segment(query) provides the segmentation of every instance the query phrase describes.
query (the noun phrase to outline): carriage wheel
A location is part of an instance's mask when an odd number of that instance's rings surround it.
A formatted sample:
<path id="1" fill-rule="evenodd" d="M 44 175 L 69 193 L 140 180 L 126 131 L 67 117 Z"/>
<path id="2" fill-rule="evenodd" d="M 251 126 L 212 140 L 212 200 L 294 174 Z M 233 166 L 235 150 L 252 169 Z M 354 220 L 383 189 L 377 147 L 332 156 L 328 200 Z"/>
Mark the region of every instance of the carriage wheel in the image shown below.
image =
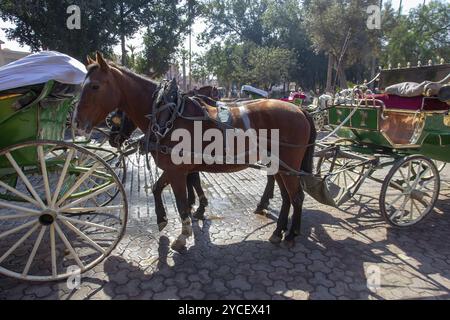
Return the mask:
<path id="1" fill-rule="evenodd" d="M 126 165 L 126 159 L 122 155 L 121 151 L 113 147 L 109 143 L 110 138 L 108 130 L 94 128 L 93 132 L 89 141 L 87 142 L 75 142 L 91 152 L 97 155 L 108 163 L 109 166 L 114 169 L 115 172 L 122 184 L 125 185 L 126 181 L 126 174 L 127 170 Z M 110 198 L 102 205 L 106 205 L 110 202 L 117 196 L 120 191 L 119 189 L 115 189 L 108 191 Z M 89 166 L 91 164 L 87 163 L 83 165 Z M 89 162 L 89 158 L 85 161 Z"/>
<path id="2" fill-rule="evenodd" d="M 324 128 L 325 124 L 325 120 L 324 113 L 322 112 L 318 112 L 313 115 L 313 118 L 315 125 L 317 131 L 322 131 Z"/>
<path id="3" fill-rule="evenodd" d="M 446 162 L 436 160 L 432 160 L 438 170 L 439 173 L 441 173 L 445 168 L 447 164 Z M 426 179 L 430 179 L 433 178 L 433 175 L 428 175 L 424 178 Z"/>
<path id="4" fill-rule="evenodd" d="M 317 168 L 317 174 L 326 178 L 330 182 L 336 185 L 347 192 L 352 196 L 356 191 L 355 189 L 359 184 L 364 175 L 366 167 L 358 164 L 359 160 L 355 160 L 350 158 L 338 157 L 334 161 L 334 153 L 329 153 L 319 158 L 316 168 Z"/>
<path id="5" fill-rule="evenodd" d="M 10 164 L 10 168 L 2 169 L 13 173 L 18 177 L 13 184 L 10 179 L 0 178 L 0 241 L 0 274 L 20 279 L 35 281 L 45 281 L 65 279 L 78 272 L 82 273 L 92 268 L 109 255 L 119 242 L 125 230 L 128 212 L 127 199 L 123 186 L 112 168 L 100 157 L 85 149 L 70 143 L 47 141 L 36 141 L 16 145 L 0 151 L 0 159 Z M 110 197 L 108 191 L 118 189 L 120 193 L 107 205 L 103 205 Z M 23 159 L 24 154 L 32 156 L 37 161 L 29 161 L 27 165 Z"/>
<path id="6" fill-rule="evenodd" d="M 121 151 L 109 145 L 109 136 L 106 132 L 100 131 L 99 137 L 89 143 L 85 148 L 98 156 L 107 162 L 109 166 L 113 169 L 121 182 L 124 186 L 126 183 L 127 174 L 126 160 Z M 110 199 L 103 204 L 106 205 L 109 203 L 119 194 L 120 190 L 116 188 L 109 191 Z"/>
<path id="7" fill-rule="evenodd" d="M 433 210 L 439 195 L 440 189 L 440 178 L 438 169 L 432 160 L 422 156 L 412 156 L 401 159 L 396 163 L 387 176 L 383 184 L 380 197 L 380 209 L 383 216 L 390 225 L 397 227 L 408 227 L 416 224 L 422 220 Z"/>

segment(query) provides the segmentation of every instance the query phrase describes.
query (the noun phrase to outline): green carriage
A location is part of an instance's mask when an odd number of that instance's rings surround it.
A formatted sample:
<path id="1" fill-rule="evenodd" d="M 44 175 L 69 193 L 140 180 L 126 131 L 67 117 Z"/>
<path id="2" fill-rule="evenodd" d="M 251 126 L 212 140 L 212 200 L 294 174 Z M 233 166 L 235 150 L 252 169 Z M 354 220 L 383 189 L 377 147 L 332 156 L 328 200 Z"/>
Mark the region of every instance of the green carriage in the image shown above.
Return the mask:
<path id="1" fill-rule="evenodd" d="M 20 279 L 35 281 L 61 280 L 93 268 L 112 252 L 124 233 L 127 216 L 127 201 L 123 186 L 110 162 L 95 152 L 86 144 L 75 144 L 66 130 L 84 75 L 84 66 L 70 57 L 53 52 L 44 53 L 28 56 L 23 60 L 0 69 L 0 112 L 0 274 Z M 42 77 L 38 78 L 32 67 L 39 68 Z M 41 68 L 45 64 L 49 69 Z"/>
<path id="2" fill-rule="evenodd" d="M 344 191 L 342 199 L 347 200 L 355 194 L 367 178 L 381 183 L 382 187 L 379 202 L 381 213 L 389 224 L 398 227 L 412 226 L 422 220 L 433 210 L 440 191 L 440 172 L 450 160 L 450 123 L 448 94 L 449 90 L 448 82 L 450 71 L 450 63 L 441 65 L 388 70 L 383 70 L 377 80 L 380 89 L 392 90 L 402 85 L 391 85 L 411 81 L 419 89 L 430 82 L 437 85 L 439 90 L 432 94 L 409 95 L 395 94 L 373 94 L 361 96 L 361 92 L 345 97 L 336 98 L 328 113 L 330 125 L 340 139 L 323 147 L 319 160 L 322 165 L 322 174 L 328 170 L 327 179 L 340 186 Z M 384 178 L 376 178 L 373 173 L 386 167 L 390 170 Z"/>

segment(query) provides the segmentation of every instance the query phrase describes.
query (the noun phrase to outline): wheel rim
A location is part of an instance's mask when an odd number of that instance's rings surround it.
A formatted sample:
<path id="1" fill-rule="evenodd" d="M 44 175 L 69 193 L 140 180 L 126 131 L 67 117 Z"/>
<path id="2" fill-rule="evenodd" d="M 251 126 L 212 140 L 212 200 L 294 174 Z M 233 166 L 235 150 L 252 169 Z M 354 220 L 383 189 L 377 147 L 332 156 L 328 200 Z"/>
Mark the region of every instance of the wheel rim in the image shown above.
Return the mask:
<path id="1" fill-rule="evenodd" d="M 128 210 L 126 196 L 122 185 L 114 172 L 107 163 L 96 155 L 83 148 L 68 143 L 43 141 L 20 144 L 0 152 L 0 157 L 7 158 L 18 178 L 14 186 L 0 180 L 0 228 L 0 273 L 14 278 L 37 281 L 61 280 L 69 277 L 76 272 L 82 273 L 90 269 L 107 257 L 116 246 L 125 231 Z M 26 170 L 18 160 L 20 152 L 32 152 L 36 152 L 35 170 Z M 101 204 L 110 197 L 106 192 L 115 188 L 119 189 L 117 196 L 106 206 Z M 87 158 L 92 166 L 85 166 Z M 9 199 L 4 195 L 15 195 Z"/>
<path id="2" fill-rule="evenodd" d="M 403 227 L 412 226 L 422 220 L 433 210 L 439 194 L 440 183 L 439 172 L 433 161 L 424 157 L 418 156 L 400 161 L 391 171 L 383 185 L 382 192 L 382 196 L 380 200 L 380 206 L 387 221 L 394 226 Z"/>

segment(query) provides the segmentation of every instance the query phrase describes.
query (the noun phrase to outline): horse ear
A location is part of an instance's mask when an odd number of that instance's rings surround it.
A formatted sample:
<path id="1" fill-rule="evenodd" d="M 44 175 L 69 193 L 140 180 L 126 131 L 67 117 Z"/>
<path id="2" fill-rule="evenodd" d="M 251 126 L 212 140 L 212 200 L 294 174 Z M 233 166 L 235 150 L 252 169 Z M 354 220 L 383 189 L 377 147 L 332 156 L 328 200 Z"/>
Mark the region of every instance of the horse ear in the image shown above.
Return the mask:
<path id="1" fill-rule="evenodd" d="M 105 71 L 109 70 L 109 66 L 107 62 L 104 59 L 102 54 L 98 51 L 97 50 L 96 57 L 97 62 L 100 66 L 101 69 Z"/>
<path id="2" fill-rule="evenodd" d="M 88 66 L 95 63 L 95 62 L 88 54 L 86 60 L 87 66 Z"/>

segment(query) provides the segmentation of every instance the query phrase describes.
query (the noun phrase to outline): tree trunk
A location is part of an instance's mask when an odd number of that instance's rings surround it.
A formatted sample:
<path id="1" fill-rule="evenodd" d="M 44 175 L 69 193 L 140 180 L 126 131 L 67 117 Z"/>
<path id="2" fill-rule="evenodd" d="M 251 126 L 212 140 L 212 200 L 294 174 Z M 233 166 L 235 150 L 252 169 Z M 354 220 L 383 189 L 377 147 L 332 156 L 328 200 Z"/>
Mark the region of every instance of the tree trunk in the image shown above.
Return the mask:
<path id="1" fill-rule="evenodd" d="M 186 75 L 186 58 L 184 54 L 183 55 L 182 60 L 182 64 L 183 80 L 183 89 L 186 93 L 187 92 L 187 88 Z"/>
<path id="2" fill-rule="evenodd" d="M 124 11 L 123 5 L 121 5 L 120 8 L 120 20 L 121 18 L 120 27 L 121 47 L 122 56 L 121 59 L 122 65 L 126 66 L 127 62 L 126 51 L 126 43 L 124 27 L 125 18 L 124 15 L 125 14 Z"/>
<path id="3" fill-rule="evenodd" d="M 346 89 L 348 88 L 346 75 L 345 74 L 345 69 L 343 65 L 342 64 L 339 66 L 338 75 L 339 81 L 339 85 L 341 89 Z"/>
<path id="4" fill-rule="evenodd" d="M 331 92 L 333 84 L 332 85 L 333 77 L 333 71 L 334 59 L 333 57 L 329 52 L 328 57 L 328 68 L 327 73 L 326 92 Z"/>
<path id="5" fill-rule="evenodd" d="M 122 65 L 126 66 L 127 64 L 127 59 L 126 42 L 125 35 L 123 34 L 121 34 L 121 43 L 122 59 Z"/>

